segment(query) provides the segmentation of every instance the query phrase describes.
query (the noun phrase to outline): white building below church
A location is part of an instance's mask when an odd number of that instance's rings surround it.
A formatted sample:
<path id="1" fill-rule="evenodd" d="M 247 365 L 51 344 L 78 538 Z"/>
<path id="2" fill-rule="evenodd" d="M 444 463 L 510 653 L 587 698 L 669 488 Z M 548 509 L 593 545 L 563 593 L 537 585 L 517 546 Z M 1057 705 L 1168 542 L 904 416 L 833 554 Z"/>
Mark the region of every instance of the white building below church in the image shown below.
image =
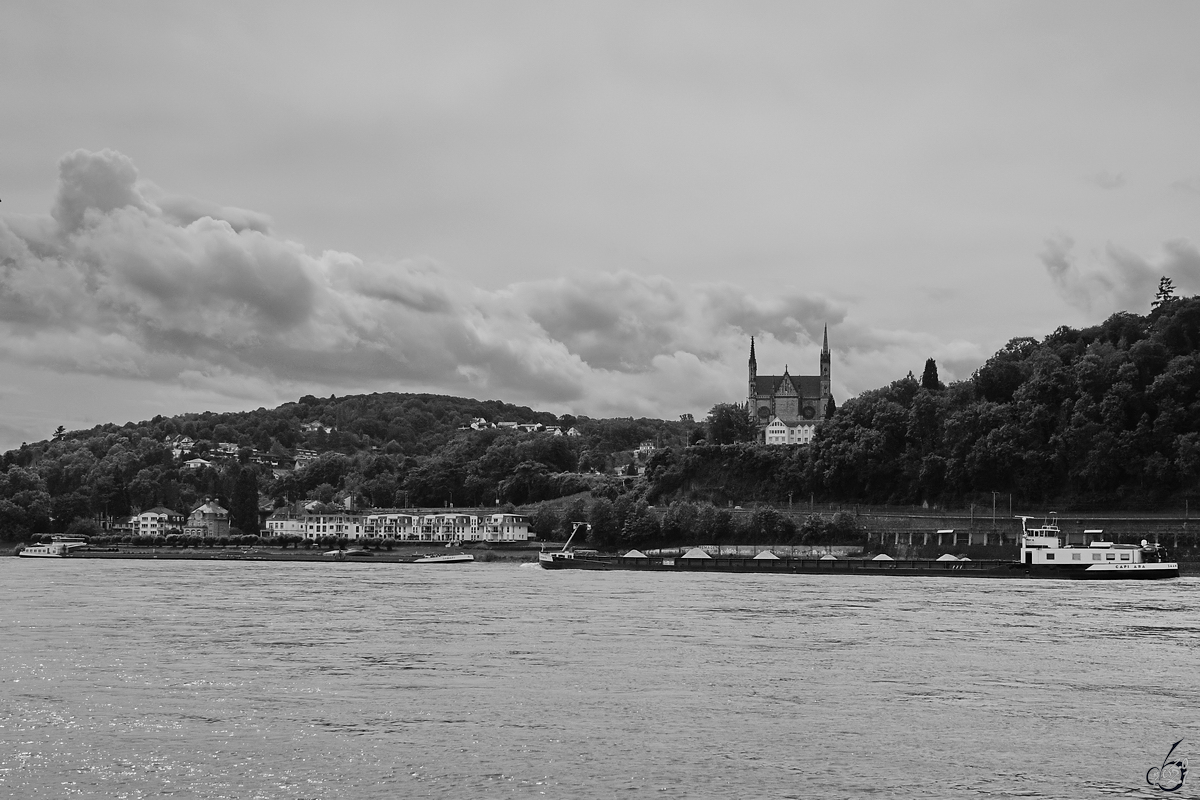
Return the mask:
<path id="1" fill-rule="evenodd" d="M 810 444 L 815 434 L 816 421 L 787 422 L 776 416 L 764 430 L 765 444 L 776 445 Z"/>

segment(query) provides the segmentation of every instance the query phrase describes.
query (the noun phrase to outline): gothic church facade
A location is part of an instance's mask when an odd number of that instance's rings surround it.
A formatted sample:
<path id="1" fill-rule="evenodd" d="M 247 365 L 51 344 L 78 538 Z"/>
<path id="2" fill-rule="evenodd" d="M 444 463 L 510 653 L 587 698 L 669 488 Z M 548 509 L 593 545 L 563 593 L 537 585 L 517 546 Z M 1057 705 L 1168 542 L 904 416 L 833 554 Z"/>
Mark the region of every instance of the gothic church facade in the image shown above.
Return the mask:
<path id="1" fill-rule="evenodd" d="M 820 374 L 811 376 L 791 376 L 786 366 L 782 375 L 758 375 L 754 342 L 751 338 L 747 409 L 758 425 L 760 441 L 770 444 L 805 444 L 811 441 L 817 425 L 833 412 L 833 404 L 830 385 L 831 361 L 826 327 L 820 359 Z"/>

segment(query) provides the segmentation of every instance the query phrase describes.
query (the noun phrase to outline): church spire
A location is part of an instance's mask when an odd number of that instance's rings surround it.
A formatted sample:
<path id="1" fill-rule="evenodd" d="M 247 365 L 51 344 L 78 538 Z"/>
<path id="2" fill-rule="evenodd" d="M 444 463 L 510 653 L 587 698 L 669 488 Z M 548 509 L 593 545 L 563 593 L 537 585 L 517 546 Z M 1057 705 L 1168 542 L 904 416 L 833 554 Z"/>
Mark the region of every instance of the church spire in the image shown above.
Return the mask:
<path id="1" fill-rule="evenodd" d="M 828 341 L 828 327 L 826 323 L 824 330 L 822 350 L 820 356 L 820 381 L 821 395 L 823 399 L 828 400 L 831 398 L 831 356 Z"/>
<path id="2" fill-rule="evenodd" d="M 747 408 L 752 413 L 757 406 L 757 366 L 755 354 L 754 339 L 752 336 L 751 340 L 750 355 L 748 365 L 748 385 Z"/>

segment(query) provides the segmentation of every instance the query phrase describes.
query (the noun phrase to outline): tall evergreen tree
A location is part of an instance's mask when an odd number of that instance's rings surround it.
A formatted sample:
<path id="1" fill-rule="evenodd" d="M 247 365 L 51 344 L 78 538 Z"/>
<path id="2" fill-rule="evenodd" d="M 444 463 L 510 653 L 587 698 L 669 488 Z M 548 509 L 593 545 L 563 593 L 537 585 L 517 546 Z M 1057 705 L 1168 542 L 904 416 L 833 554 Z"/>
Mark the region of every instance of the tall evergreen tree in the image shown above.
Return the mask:
<path id="1" fill-rule="evenodd" d="M 1172 280 L 1168 276 L 1163 276 L 1160 279 L 1159 287 L 1155 299 L 1152 303 L 1152 308 L 1156 309 L 1169 302 L 1174 299 L 1174 289 Z"/>
<path id="2" fill-rule="evenodd" d="M 926 362 L 921 382 L 922 388 L 933 391 L 944 388 L 940 382 L 938 376 L 938 372 L 935 360 L 929 357 Z"/>

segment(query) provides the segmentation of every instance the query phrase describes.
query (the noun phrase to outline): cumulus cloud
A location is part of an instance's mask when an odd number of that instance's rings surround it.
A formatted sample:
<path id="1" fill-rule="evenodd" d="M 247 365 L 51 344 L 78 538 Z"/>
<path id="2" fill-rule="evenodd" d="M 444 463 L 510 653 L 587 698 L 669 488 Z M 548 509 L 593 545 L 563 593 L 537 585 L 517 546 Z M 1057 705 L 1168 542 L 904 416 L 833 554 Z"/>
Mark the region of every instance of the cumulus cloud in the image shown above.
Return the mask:
<path id="1" fill-rule="evenodd" d="M 1101 252 L 1085 255 L 1082 267 L 1074 250 L 1076 242 L 1065 234 L 1059 234 L 1046 241 L 1040 258 L 1059 294 L 1070 304 L 1086 311 L 1096 311 L 1108 314 L 1121 310 L 1148 310 L 1162 276 L 1170 277 L 1179 292 L 1187 294 L 1200 294 L 1200 250 L 1190 241 L 1181 239 L 1164 242 L 1160 253 L 1148 258 L 1112 244 L 1107 245 Z"/>
<path id="2" fill-rule="evenodd" d="M 317 253 L 274 235 L 267 215 L 164 193 L 140 177 L 132 161 L 120 153 L 78 151 L 63 156 L 54 207 L 46 218 L 0 218 L 0 359 L 61 371 L 133 378 L 246 400 L 313 387 L 333 387 L 339 391 L 422 389 L 487 396 L 592 414 L 664 414 L 702 410 L 743 396 L 748 336 L 759 336 L 762 370 L 815 373 L 822 329 L 831 326 L 836 356 L 835 384 L 842 396 L 894 379 L 897 361 L 921 366 L 927 356 L 970 359 L 971 345 L 939 342 L 928 335 L 863 328 L 848 321 L 848 311 L 827 299 L 785 289 L 761 298 L 733 284 L 682 285 L 665 278 L 621 271 L 585 273 L 485 290 L 455 279 L 428 260 L 371 264 L 342 251 Z"/>

